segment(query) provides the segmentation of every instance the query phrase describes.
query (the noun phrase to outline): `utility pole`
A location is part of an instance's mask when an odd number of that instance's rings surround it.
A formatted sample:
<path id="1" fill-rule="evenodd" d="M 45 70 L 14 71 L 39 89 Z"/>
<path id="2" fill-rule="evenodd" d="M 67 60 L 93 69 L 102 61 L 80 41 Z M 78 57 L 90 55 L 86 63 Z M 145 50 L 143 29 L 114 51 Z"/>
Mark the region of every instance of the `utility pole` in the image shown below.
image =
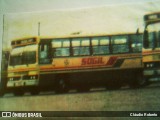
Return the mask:
<path id="1" fill-rule="evenodd" d="M 40 36 L 40 22 L 38 22 L 38 36 Z"/>

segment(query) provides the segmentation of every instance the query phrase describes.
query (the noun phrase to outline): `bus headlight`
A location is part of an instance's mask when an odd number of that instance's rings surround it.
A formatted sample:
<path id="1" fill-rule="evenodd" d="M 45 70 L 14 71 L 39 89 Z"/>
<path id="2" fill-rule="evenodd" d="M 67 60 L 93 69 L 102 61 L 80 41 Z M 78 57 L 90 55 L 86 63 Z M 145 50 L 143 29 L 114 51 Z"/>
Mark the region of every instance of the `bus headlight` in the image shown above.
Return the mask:
<path id="1" fill-rule="evenodd" d="M 150 68 L 154 67 L 154 63 L 146 63 L 146 65 L 144 65 L 148 68 Z"/>
<path id="2" fill-rule="evenodd" d="M 150 65 L 148 64 L 146 64 L 146 67 L 150 67 Z"/>
<path id="3" fill-rule="evenodd" d="M 151 66 L 149 67 L 153 67 L 153 63 L 149 65 Z"/>
<path id="4" fill-rule="evenodd" d="M 37 79 L 39 77 L 36 75 L 32 76 L 30 76 L 30 79 Z"/>
<path id="5" fill-rule="evenodd" d="M 9 81 L 13 81 L 13 78 L 9 78 Z"/>

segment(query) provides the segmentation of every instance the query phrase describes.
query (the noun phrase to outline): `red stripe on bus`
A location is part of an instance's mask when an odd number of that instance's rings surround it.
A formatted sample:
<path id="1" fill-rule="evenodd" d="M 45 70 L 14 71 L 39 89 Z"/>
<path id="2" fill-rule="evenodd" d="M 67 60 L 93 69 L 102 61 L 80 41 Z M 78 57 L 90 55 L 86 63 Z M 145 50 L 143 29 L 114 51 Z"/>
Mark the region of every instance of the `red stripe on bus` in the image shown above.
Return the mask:
<path id="1" fill-rule="evenodd" d="M 112 65 L 114 64 L 118 57 L 117 56 L 113 56 L 112 58 L 111 56 L 106 64 L 107 66 Z"/>

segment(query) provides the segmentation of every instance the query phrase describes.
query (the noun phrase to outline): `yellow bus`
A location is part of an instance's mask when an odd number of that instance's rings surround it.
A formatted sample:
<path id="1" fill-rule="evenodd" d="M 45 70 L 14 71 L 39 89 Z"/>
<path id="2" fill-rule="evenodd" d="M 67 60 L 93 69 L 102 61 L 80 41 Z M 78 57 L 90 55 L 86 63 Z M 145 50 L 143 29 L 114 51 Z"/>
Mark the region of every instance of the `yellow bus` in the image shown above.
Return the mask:
<path id="1" fill-rule="evenodd" d="M 152 78 L 158 78 L 160 75 L 160 12 L 156 12 L 156 13 L 147 14 L 144 16 L 145 28 L 144 32 L 143 47 L 142 53 L 143 55 L 144 71 L 144 76 L 147 81 Z"/>
<path id="2" fill-rule="evenodd" d="M 128 84 L 132 87 L 139 87 L 142 79 L 142 74 L 143 70 L 142 65 L 142 34 L 129 33 L 127 34 L 108 35 L 80 36 L 50 37 L 33 37 L 13 40 L 11 43 L 12 49 L 10 56 L 8 68 L 8 77 L 7 88 L 12 91 L 16 95 L 22 95 L 26 92 L 30 92 L 32 95 L 37 94 L 41 91 L 48 90 L 53 90 L 57 93 L 67 92 L 71 89 L 75 89 L 79 91 L 88 91 L 92 88 L 102 86 L 108 89 L 115 89 L 119 88 L 123 85 Z"/>

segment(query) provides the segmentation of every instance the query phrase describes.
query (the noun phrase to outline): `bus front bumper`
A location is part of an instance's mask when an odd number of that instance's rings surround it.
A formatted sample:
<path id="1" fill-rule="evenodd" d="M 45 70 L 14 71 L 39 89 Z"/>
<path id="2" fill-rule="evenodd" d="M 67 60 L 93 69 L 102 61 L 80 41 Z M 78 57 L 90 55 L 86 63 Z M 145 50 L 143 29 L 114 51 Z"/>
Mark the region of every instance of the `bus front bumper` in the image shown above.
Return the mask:
<path id="1" fill-rule="evenodd" d="M 7 87 L 19 87 L 32 86 L 37 86 L 38 84 L 38 80 L 18 80 L 16 81 L 8 81 L 7 83 Z"/>
<path id="2" fill-rule="evenodd" d="M 144 70 L 143 74 L 145 75 L 143 76 L 160 76 L 160 69 L 150 69 L 148 70 Z"/>

